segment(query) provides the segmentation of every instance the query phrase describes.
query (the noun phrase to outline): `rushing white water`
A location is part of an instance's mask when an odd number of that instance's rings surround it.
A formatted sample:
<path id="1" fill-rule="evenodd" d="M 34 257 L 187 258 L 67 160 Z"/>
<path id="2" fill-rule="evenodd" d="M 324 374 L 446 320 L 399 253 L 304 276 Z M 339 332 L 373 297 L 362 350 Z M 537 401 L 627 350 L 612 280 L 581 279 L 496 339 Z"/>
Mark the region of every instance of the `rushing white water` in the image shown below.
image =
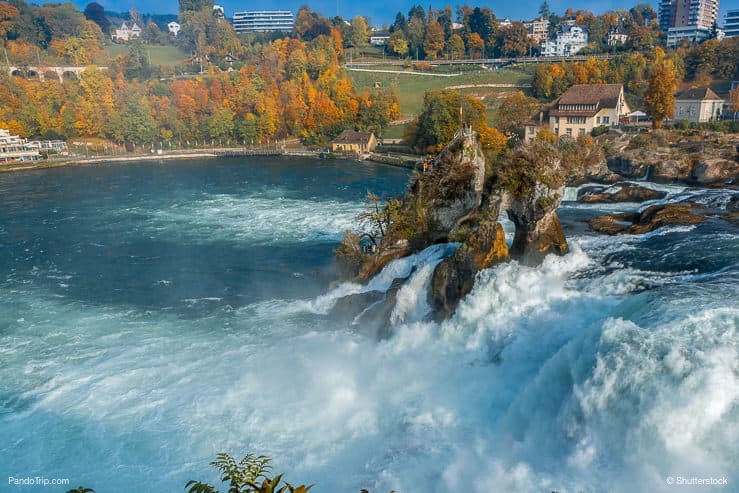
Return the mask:
<path id="1" fill-rule="evenodd" d="M 218 451 L 267 453 L 291 483 L 315 483 L 314 491 L 483 492 L 673 492 L 667 477 L 726 477 L 730 486 L 688 487 L 684 491 L 735 491 L 739 481 L 739 281 L 736 230 L 717 220 L 706 225 L 668 228 L 647 235 L 614 237 L 573 235 L 568 256 L 550 256 L 536 269 L 512 262 L 480 273 L 474 288 L 451 319 L 439 325 L 428 320 L 427 290 L 433 268 L 457 246 L 441 244 L 390 264 L 367 285 L 347 283 L 296 298 L 240 301 L 227 290 L 206 286 L 199 295 L 165 296 L 181 284 L 174 275 L 156 273 L 143 285 L 165 300 L 161 308 L 81 296 L 79 272 L 59 258 L 52 264 L 32 259 L 33 269 L 10 266 L 0 287 L 0 432 L 0 462 L 6 475 L 60 477 L 104 491 L 180 491 L 189 478 L 218 482 L 208 463 Z M 232 238 L 235 230 L 271 221 L 277 237 L 309 243 L 326 232 L 337 233 L 362 200 L 348 201 L 335 223 L 297 220 L 298 210 L 309 218 L 324 215 L 326 204 L 298 198 L 291 208 L 273 216 L 269 204 L 233 214 L 218 207 L 190 212 L 171 220 L 169 207 L 150 205 L 133 229 L 118 225 L 116 231 L 161 232 L 200 245 L 212 235 Z M 393 336 L 380 342 L 326 316 L 343 295 L 387 290 L 395 278 L 409 278 L 396 295 Z M 249 230 L 258 245 L 273 243 L 255 227 Z M 9 221 L 2 240 L 21 233 Z M 255 203 L 249 194 L 237 207 Z M 151 258 L 132 248 L 147 265 Z M 224 204 L 236 199 L 206 198 Z M 288 268 L 284 282 L 296 279 Z M 276 209 L 286 201 L 274 197 Z M 113 217 L 130 217 L 119 210 Z"/>
<path id="2" fill-rule="evenodd" d="M 275 244 L 287 241 L 300 241 L 339 240 L 342 232 L 355 226 L 357 215 L 367 207 L 361 202 L 344 202 L 314 198 L 287 198 L 284 190 L 277 188 L 256 192 L 243 197 L 229 194 L 205 194 L 198 200 L 181 204 L 175 203 L 163 208 L 158 204 L 145 204 L 120 211 L 121 215 L 143 217 L 146 233 L 181 237 L 195 241 L 234 240 L 260 244 Z"/>

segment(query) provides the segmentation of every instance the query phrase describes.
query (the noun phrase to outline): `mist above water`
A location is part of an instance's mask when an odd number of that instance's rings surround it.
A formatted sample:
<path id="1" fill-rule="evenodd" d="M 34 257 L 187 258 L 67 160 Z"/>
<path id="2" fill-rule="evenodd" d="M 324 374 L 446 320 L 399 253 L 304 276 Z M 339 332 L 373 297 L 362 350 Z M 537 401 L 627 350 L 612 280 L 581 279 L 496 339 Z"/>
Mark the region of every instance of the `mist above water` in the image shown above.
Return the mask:
<path id="1" fill-rule="evenodd" d="M 4 207 L 0 212 L 0 397 L 1 461 L 12 476 L 66 477 L 100 491 L 178 491 L 190 479 L 218 481 L 208 464 L 219 451 L 268 453 L 289 482 L 315 483 L 314 491 L 458 491 L 461 485 L 469 491 L 671 491 L 667 476 L 727 477 L 730 487 L 689 491 L 732 491 L 739 480 L 739 367 L 737 230 L 723 221 L 663 230 L 640 237 L 572 236 L 572 253 L 532 268 L 510 263 L 481 273 L 473 291 L 448 322 L 427 322 L 426 292 L 434 265 L 455 248 L 441 245 L 393 263 L 367 285 L 331 283 L 331 249 L 362 206 L 366 188 L 392 196 L 404 190 L 406 175 L 395 169 L 329 162 L 316 169 L 294 163 L 276 163 L 267 174 L 259 164 L 127 166 L 125 177 L 94 168 L 69 169 L 43 180 L 31 174 L 0 178 Z M 391 337 L 379 341 L 354 325 L 331 318 L 331 308 L 342 295 L 372 290 L 385 292 L 396 277 L 410 277 L 397 294 Z M 593 207 L 565 203 L 563 218 L 589 214 Z"/>

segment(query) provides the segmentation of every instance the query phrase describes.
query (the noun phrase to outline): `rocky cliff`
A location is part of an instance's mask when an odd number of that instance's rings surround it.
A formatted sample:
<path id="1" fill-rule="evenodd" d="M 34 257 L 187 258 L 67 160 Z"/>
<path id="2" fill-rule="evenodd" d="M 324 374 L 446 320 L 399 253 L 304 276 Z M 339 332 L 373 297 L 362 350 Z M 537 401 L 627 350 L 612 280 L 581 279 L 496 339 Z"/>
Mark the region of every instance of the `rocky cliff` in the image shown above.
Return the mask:
<path id="1" fill-rule="evenodd" d="M 351 237 L 347 235 L 338 253 L 342 258 L 342 251 L 351 252 L 350 260 L 359 279 L 368 279 L 391 260 L 422 250 L 433 244 L 453 241 L 461 244 L 454 254 L 438 264 L 433 274 L 429 299 L 435 318 L 440 319 L 451 315 L 462 298 L 471 291 L 477 272 L 513 258 L 528 265 L 538 264 L 548 253 L 565 254 L 568 248 L 556 211 L 562 199 L 564 190 L 564 170 L 556 147 L 542 142 L 516 150 L 506 162 L 494 167 L 487 163 L 477 134 L 469 129 L 458 133 L 450 144 L 430 163 L 426 172 L 416 177 L 402 200 L 389 203 L 386 209 L 387 230 L 375 251 L 359 256 L 359 247 L 351 247 Z M 516 227 L 510 250 L 498 218 L 504 211 Z"/>

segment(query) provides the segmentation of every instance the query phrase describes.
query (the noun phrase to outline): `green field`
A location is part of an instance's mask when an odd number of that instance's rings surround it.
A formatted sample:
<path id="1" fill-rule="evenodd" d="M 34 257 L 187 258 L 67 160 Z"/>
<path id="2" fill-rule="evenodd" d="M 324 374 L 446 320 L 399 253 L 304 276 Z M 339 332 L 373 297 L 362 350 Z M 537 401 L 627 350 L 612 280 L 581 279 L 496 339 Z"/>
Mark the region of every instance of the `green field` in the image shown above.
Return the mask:
<path id="1" fill-rule="evenodd" d="M 400 99 L 401 112 L 404 117 L 412 117 L 418 114 L 422 107 L 424 93 L 429 90 L 439 90 L 452 86 L 482 84 L 522 84 L 530 81 L 530 75 L 516 70 L 509 70 L 468 72 L 457 76 L 443 77 L 421 75 L 362 72 L 348 70 L 348 74 L 356 88 L 372 87 L 393 88 Z M 496 107 L 495 99 L 502 93 L 513 90 L 512 88 L 489 88 L 481 87 L 460 90 L 463 92 L 481 98 L 490 107 Z M 398 66 L 390 70 L 401 70 Z M 382 69 L 390 69 L 388 66 Z"/>
<path id="2" fill-rule="evenodd" d="M 149 45 L 145 47 L 149 54 L 151 65 L 175 65 L 181 63 L 190 56 L 178 48 L 170 46 Z M 124 56 L 128 55 L 129 50 L 128 46 L 120 44 L 106 45 L 106 50 L 110 58 L 112 59 L 118 56 Z"/>

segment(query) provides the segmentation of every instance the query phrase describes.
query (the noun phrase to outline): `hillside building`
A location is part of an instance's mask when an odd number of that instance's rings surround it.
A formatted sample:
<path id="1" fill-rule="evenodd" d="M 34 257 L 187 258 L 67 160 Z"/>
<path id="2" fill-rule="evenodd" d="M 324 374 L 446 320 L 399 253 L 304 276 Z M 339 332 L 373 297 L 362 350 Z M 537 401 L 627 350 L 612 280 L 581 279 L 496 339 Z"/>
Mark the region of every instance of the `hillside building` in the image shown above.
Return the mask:
<path id="1" fill-rule="evenodd" d="M 9 162 L 22 161 L 37 160 L 40 155 L 39 150 L 28 145 L 27 141 L 16 135 L 12 135 L 8 130 L 0 129 L 0 162 L 6 163 Z"/>
<path id="2" fill-rule="evenodd" d="M 357 153 L 362 153 L 371 152 L 376 148 L 377 144 L 376 138 L 372 132 L 357 131 L 348 129 L 343 131 L 337 138 L 332 141 L 332 151 L 336 152 Z"/>
<path id="3" fill-rule="evenodd" d="M 292 31 L 294 25 L 294 17 L 292 11 L 248 11 L 244 12 L 235 12 L 232 22 L 235 31 L 239 33 L 246 32 Z"/>
<path id="4" fill-rule="evenodd" d="M 549 20 L 541 17 L 530 21 L 523 22 L 524 27 L 526 27 L 529 39 L 538 45 L 547 40 L 548 36 Z"/>
<path id="5" fill-rule="evenodd" d="M 127 22 L 123 21 L 120 28 L 116 29 L 115 34 L 112 35 L 112 39 L 116 41 L 122 41 L 126 42 L 130 40 L 135 37 L 140 37 L 142 29 L 134 22 Z"/>
<path id="6" fill-rule="evenodd" d="M 623 84 L 578 84 L 570 88 L 543 111 L 539 115 L 537 119 L 526 125 L 525 130 L 525 139 L 529 142 L 534 139 L 539 129 L 546 126 L 559 138 L 565 137 L 574 138 L 588 134 L 595 128 L 601 126 L 612 127 L 621 124 L 626 115 L 630 114 L 630 109 L 624 98 Z"/>
<path id="7" fill-rule="evenodd" d="M 576 54 L 588 44 L 588 34 L 586 28 L 582 26 L 569 26 L 557 33 L 553 39 L 545 41 L 541 44 L 541 52 L 542 56 L 570 56 Z"/>

